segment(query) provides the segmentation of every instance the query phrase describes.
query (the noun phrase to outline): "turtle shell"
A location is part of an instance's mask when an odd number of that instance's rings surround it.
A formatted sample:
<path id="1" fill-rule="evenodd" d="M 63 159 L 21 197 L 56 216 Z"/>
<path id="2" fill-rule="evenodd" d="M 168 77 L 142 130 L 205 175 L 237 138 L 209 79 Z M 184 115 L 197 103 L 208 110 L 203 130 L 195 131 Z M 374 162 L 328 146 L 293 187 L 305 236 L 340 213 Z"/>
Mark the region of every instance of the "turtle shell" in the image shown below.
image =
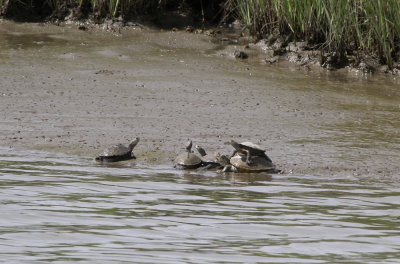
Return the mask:
<path id="1" fill-rule="evenodd" d="M 131 149 L 121 144 L 106 148 L 99 156 L 95 158 L 96 161 L 103 162 L 114 162 L 132 159 L 136 158 L 132 153 Z"/>
<path id="2" fill-rule="evenodd" d="M 265 150 L 263 149 L 258 145 L 254 143 L 250 142 L 244 142 L 240 143 L 240 144 L 256 151 L 260 151 L 265 152 Z"/>
<path id="3" fill-rule="evenodd" d="M 216 157 L 215 154 L 208 154 L 205 156 L 201 157 L 202 162 L 206 164 L 219 164 L 219 162 Z"/>
<path id="4" fill-rule="evenodd" d="M 104 161 L 109 162 L 113 162 L 131 159 L 136 159 L 136 158 L 133 154 L 133 150 L 138 143 L 140 138 L 136 137 L 128 146 L 126 146 L 122 144 L 115 145 L 105 149 L 99 156 L 94 159 L 97 161 L 102 162 Z"/>
<path id="5" fill-rule="evenodd" d="M 176 168 L 176 166 L 189 169 L 197 168 L 201 166 L 202 162 L 201 158 L 196 155 L 192 153 L 186 152 L 184 152 L 177 156 L 174 162 Z"/>
<path id="6" fill-rule="evenodd" d="M 258 145 L 251 142 L 243 142 L 238 145 L 242 148 L 245 149 L 246 149 L 249 151 L 251 156 L 258 156 L 266 158 L 268 162 L 272 163 L 272 161 L 267 155 L 265 152 L 265 150 L 263 149 Z M 244 152 L 240 151 L 238 152 L 242 152 L 242 153 Z"/>
<path id="7" fill-rule="evenodd" d="M 246 156 L 237 154 L 230 159 L 230 163 L 234 166 L 241 172 L 266 172 L 275 170 L 275 168 L 274 164 L 269 161 L 264 157 L 253 156 L 252 158 L 252 162 L 250 165 L 246 163 Z"/>
<path id="8" fill-rule="evenodd" d="M 105 157 L 116 156 L 124 156 L 130 154 L 131 150 L 126 146 L 125 146 L 122 144 L 117 144 L 119 145 L 112 146 L 104 150 L 102 154 L 99 155 Z"/>

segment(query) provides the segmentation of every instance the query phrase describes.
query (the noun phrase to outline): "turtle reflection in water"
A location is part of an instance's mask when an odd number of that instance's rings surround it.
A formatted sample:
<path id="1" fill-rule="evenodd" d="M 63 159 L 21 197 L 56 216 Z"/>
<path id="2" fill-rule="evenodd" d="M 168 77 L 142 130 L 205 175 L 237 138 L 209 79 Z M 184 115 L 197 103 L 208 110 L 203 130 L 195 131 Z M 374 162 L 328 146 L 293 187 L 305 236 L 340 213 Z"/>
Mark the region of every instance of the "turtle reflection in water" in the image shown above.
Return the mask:
<path id="1" fill-rule="evenodd" d="M 135 155 L 133 154 L 133 150 L 138 143 L 140 138 L 136 137 L 129 145 L 130 146 L 126 146 L 122 144 L 117 144 L 119 145 L 112 146 L 104 150 L 99 156 L 95 158 L 96 161 L 103 162 L 114 162 L 132 159 L 136 159 Z"/>

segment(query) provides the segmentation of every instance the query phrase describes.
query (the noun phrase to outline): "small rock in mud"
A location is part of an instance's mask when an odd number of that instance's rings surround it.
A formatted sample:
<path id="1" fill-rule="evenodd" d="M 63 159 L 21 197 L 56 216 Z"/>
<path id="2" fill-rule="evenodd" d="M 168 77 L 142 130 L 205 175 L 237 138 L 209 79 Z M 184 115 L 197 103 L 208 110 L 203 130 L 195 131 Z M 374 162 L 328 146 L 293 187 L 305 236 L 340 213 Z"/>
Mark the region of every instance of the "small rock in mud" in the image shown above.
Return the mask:
<path id="1" fill-rule="evenodd" d="M 193 32 L 194 31 L 194 27 L 190 26 L 187 26 L 185 29 L 186 32 Z"/>
<path id="2" fill-rule="evenodd" d="M 272 64 L 278 62 L 278 60 L 279 60 L 277 56 L 274 57 L 268 58 L 265 59 L 265 60 L 267 63 Z"/>
<path id="3" fill-rule="evenodd" d="M 363 58 L 359 64 L 358 63 L 357 69 L 363 72 L 364 73 L 374 73 L 378 67 L 379 65 L 379 64 L 376 59 L 367 56 Z"/>
<path id="4" fill-rule="evenodd" d="M 243 51 L 236 50 L 234 53 L 235 58 L 240 59 L 246 59 L 248 58 L 248 54 Z"/>
<path id="5" fill-rule="evenodd" d="M 106 70 L 100 70 L 95 72 L 95 74 L 103 74 L 108 75 L 112 75 L 115 73 L 112 71 L 108 70 L 104 69 Z"/>
<path id="6" fill-rule="evenodd" d="M 79 25 L 78 27 L 78 31 L 79 30 L 85 31 L 89 29 L 87 27 L 83 25 Z"/>

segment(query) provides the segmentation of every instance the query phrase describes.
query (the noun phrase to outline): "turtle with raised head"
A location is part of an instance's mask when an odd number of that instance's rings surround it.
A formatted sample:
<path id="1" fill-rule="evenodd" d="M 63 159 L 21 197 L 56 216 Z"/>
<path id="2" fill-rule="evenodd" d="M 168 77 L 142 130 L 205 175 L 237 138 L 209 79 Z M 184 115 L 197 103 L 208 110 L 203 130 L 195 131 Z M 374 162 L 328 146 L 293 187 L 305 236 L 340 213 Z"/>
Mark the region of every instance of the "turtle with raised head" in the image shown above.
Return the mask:
<path id="1" fill-rule="evenodd" d="M 194 169 L 199 167 L 203 164 L 201 158 L 194 154 L 191 149 L 192 147 L 192 141 L 190 140 L 187 144 L 185 148 L 186 152 L 179 154 L 176 158 L 174 162 L 174 168 L 183 169 Z"/>
<path id="2" fill-rule="evenodd" d="M 201 156 L 202 164 L 202 166 L 205 166 L 201 169 L 212 169 L 221 167 L 221 165 L 216 157 L 216 155 L 211 154 L 207 154 L 205 150 L 201 147 L 198 145 L 195 146 L 195 147 L 198 152 Z"/>
<path id="3" fill-rule="evenodd" d="M 229 164 L 225 165 L 222 171 L 223 172 L 246 172 L 250 173 L 259 172 L 263 172 L 276 173 L 280 171 L 275 169 L 275 165 L 269 160 L 264 157 L 258 156 L 254 156 L 253 155 L 251 164 L 248 164 L 246 159 L 247 159 L 246 155 L 240 154 L 238 153 L 229 159 Z"/>
<path id="4" fill-rule="evenodd" d="M 216 159 L 221 166 L 223 168 L 224 168 L 229 165 L 231 165 L 230 162 L 230 158 L 226 155 L 222 155 L 219 153 L 215 153 L 214 155 Z"/>
<path id="5" fill-rule="evenodd" d="M 115 162 L 119 161 L 132 159 L 136 159 L 135 155 L 133 154 L 133 150 L 138 143 L 140 139 L 137 137 L 127 146 L 120 144 L 106 148 L 100 155 L 95 158 L 96 161 L 103 162 Z"/>
<path id="6" fill-rule="evenodd" d="M 250 166 L 253 161 L 253 157 L 262 157 L 266 159 L 267 161 L 272 163 L 272 160 L 267 156 L 265 152 L 266 150 L 263 149 L 259 146 L 258 145 L 251 142 L 245 142 L 239 143 L 233 140 L 230 140 L 226 143 L 232 145 L 234 149 L 234 151 L 231 156 L 232 157 L 233 157 L 238 153 L 246 155 L 246 163 Z"/>

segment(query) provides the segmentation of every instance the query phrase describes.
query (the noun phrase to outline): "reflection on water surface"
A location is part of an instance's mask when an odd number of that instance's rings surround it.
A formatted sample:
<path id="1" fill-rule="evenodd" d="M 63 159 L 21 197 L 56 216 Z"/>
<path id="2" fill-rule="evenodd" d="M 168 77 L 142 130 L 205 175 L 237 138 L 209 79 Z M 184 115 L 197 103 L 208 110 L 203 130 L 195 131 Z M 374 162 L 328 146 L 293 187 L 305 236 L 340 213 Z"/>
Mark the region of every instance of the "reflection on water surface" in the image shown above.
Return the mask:
<path id="1" fill-rule="evenodd" d="M 41 152 L 21 151 L 2 148 L 0 152 L 0 211 L 0 256 L 9 263 L 213 263 L 397 263 L 400 256 L 400 231 L 398 226 L 400 215 L 400 182 L 388 181 L 384 182 L 367 178 L 324 178 L 310 175 L 306 177 L 262 174 L 256 175 L 233 174 L 221 175 L 211 172 L 193 172 L 175 171 L 168 167 L 147 168 L 138 161 L 121 163 L 111 166 L 101 166 L 93 161 Z"/>

